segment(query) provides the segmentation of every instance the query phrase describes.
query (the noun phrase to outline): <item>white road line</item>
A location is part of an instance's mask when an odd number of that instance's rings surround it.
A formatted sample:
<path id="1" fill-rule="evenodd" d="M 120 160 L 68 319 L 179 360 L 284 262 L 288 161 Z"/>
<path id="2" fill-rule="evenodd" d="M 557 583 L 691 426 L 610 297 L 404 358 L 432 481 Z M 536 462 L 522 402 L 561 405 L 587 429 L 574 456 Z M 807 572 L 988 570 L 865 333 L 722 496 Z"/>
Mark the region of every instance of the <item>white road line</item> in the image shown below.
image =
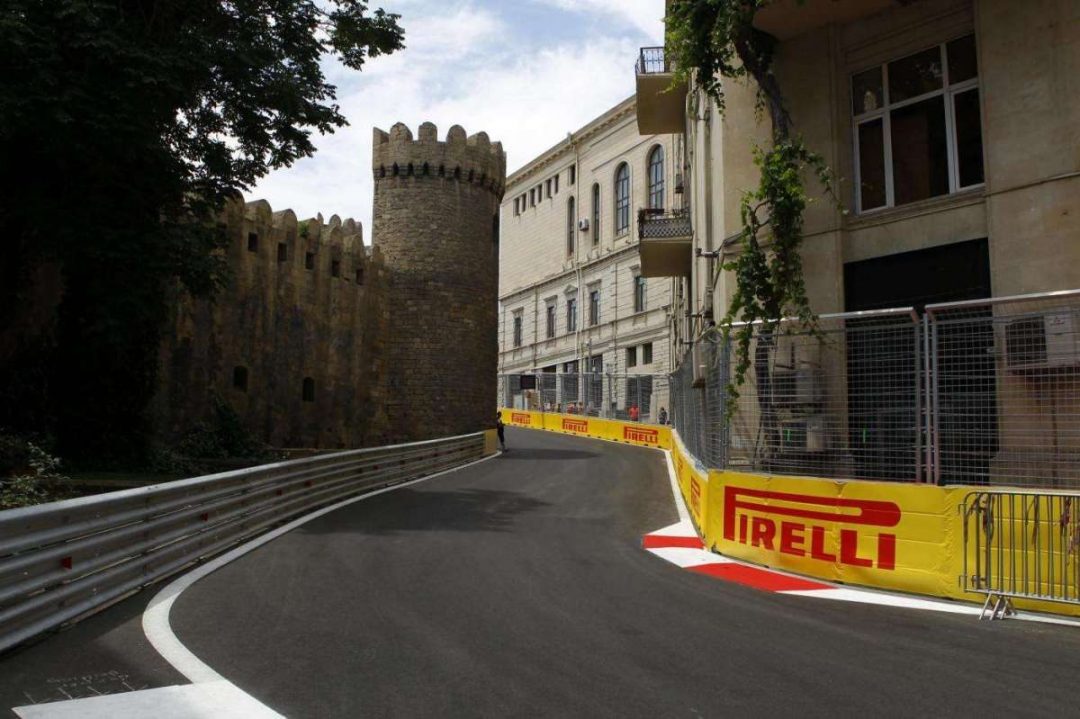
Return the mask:
<path id="1" fill-rule="evenodd" d="M 233 719 L 284 719 L 282 715 L 268 708 L 227 681 L 214 681 L 181 686 L 172 686 L 111 695 L 105 695 L 51 703 L 17 707 L 12 710 L 22 719 L 115 719 L 119 718 L 188 719 L 216 719 L 222 717 Z"/>
<path id="2" fill-rule="evenodd" d="M 660 450 L 664 453 L 668 470 L 671 487 L 680 523 L 690 523 L 690 516 L 682 497 L 672 458 L 672 454 L 671 450 Z"/>
<path id="3" fill-rule="evenodd" d="M 175 580 L 160 591 L 151 601 L 143 615 L 143 626 L 144 632 L 151 644 L 165 660 L 193 683 L 221 681 L 225 678 L 203 662 L 182 644 L 172 630 L 169 619 L 169 613 L 173 604 L 182 592 L 196 582 L 229 563 L 265 544 L 313 520 L 341 508 L 372 497 L 427 481 L 449 473 L 458 471 L 499 456 L 501 451 L 492 455 L 461 466 L 350 498 L 311 513 L 256 538 L 197 568 Z"/>

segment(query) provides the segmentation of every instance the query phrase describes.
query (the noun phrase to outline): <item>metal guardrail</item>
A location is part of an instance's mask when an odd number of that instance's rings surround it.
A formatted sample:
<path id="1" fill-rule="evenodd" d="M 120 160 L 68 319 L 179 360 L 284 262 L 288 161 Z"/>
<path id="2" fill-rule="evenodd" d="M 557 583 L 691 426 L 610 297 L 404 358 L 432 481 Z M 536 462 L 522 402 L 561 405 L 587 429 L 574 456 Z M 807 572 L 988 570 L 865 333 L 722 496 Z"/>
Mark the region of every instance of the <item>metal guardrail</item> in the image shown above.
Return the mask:
<path id="1" fill-rule="evenodd" d="M 688 208 L 665 211 L 661 209 L 638 209 L 638 221 L 639 239 L 691 238 L 693 236 L 691 218 Z"/>
<path id="2" fill-rule="evenodd" d="M 484 433 L 479 433 L 422 442 L 342 452 L 116 492 L 0 512 L 0 651 L 99 609 L 203 559 L 216 554 L 287 519 L 360 492 L 394 484 L 457 466 L 484 455 Z"/>
<path id="3" fill-rule="evenodd" d="M 1021 598 L 1080 605 L 1080 493 L 1042 493 L 1026 491 L 981 491 L 970 494 L 961 508 L 964 514 L 964 558 L 961 585 L 965 591 L 986 594 L 982 617 L 998 618 L 1012 613 L 1010 599 Z"/>
<path id="4" fill-rule="evenodd" d="M 641 47 L 638 61 L 636 64 L 636 74 L 640 75 L 655 74 L 664 74 L 673 72 L 673 63 L 668 60 L 663 46 L 657 46 L 653 47 Z"/>

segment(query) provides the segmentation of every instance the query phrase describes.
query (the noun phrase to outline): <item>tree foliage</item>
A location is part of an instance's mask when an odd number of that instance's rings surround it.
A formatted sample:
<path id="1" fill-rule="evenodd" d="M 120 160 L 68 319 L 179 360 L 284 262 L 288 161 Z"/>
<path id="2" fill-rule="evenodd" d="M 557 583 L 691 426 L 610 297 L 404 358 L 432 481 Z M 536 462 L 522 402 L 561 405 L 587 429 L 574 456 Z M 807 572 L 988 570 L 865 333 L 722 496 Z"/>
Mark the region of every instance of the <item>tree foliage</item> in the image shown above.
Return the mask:
<path id="1" fill-rule="evenodd" d="M 210 296 L 227 278 L 220 249 L 222 239 L 213 221 L 226 199 L 271 171 L 313 153 L 312 132 L 329 133 L 346 124 L 320 62 L 335 55 L 345 66 L 359 70 L 367 59 L 401 48 L 404 37 L 396 15 L 369 9 L 364 0 L 10 0 L 0 10 L 0 168 L 7 191 L 0 197 L 0 242 L 5 243 L 0 272 L 0 339 L 16 341 L 3 331 L 19 325 L 19 314 L 39 300 L 34 286 L 41 266 L 59 267 L 64 288 L 45 350 L 9 354 L 0 371 L 0 421 L 19 429 L 56 431 L 64 456 L 121 461 L 136 458 L 147 446 L 147 406 L 155 387 L 158 348 L 168 286 L 178 281 L 195 296 Z M 28 387 L 22 367 L 41 368 L 35 387 Z"/>
<path id="2" fill-rule="evenodd" d="M 832 175 L 823 158 L 792 133 L 792 123 L 772 67 L 775 39 L 753 27 L 754 14 L 771 0 L 674 0 L 667 21 L 667 50 L 677 65 L 677 82 L 694 78 L 723 112 L 725 99 L 724 82 L 752 79 L 756 85 L 759 109 L 767 112 L 772 125 L 772 147 L 755 147 L 752 156 L 761 173 L 758 188 L 744 193 L 741 203 L 742 230 L 739 237 L 739 256 L 722 267 L 736 274 L 736 289 L 721 326 L 728 337 L 734 328 L 736 354 L 734 380 L 729 386 L 732 402 L 752 363 L 750 354 L 755 332 L 760 339 L 754 362 L 763 366 L 757 374 L 759 384 L 768 382 L 767 357 L 778 321 L 793 316 L 812 329 L 816 328 L 815 317 L 810 308 L 803 276 L 801 253 L 803 215 L 809 201 L 803 177 L 809 170 L 832 196 Z M 769 387 L 758 387 L 759 400 L 768 404 Z M 764 407 L 763 416 L 769 415 L 769 407 Z"/>

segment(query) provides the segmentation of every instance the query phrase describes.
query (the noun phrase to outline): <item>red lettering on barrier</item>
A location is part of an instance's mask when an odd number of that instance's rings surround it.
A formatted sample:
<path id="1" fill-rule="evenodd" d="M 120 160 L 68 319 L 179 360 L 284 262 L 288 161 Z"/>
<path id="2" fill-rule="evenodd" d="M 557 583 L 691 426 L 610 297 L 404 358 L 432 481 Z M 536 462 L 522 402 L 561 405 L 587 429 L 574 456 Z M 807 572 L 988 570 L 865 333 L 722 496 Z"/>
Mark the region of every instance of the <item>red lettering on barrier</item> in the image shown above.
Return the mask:
<path id="1" fill-rule="evenodd" d="M 531 415 L 524 413 L 511 413 L 511 423 L 516 424 L 527 425 L 531 425 Z"/>
<path id="2" fill-rule="evenodd" d="M 752 519 L 752 529 L 751 546 L 760 546 L 771 551 L 773 548 L 773 541 L 776 529 L 775 524 L 767 518 L 754 516 Z"/>
<path id="3" fill-rule="evenodd" d="M 659 435 L 658 430 L 647 428 L 628 426 L 624 426 L 623 435 L 626 440 L 648 443 L 649 444 L 658 444 Z"/>
<path id="4" fill-rule="evenodd" d="M 697 517 L 701 515 L 701 491 L 700 484 L 695 476 L 691 475 L 690 490 L 691 508 Z"/>
<path id="5" fill-rule="evenodd" d="M 588 431 L 588 420 L 583 420 L 563 418 L 562 421 L 562 429 L 565 431 L 579 432 L 584 433 Z"/>
<path id="6" fill-rule="evenodd" d="M 784 553 L 800 556 L 805 554 L 801 546 L 805 541 L 805 525 L 783 521 L 780 528 L 780 551 Z"/>
<path id="7" fill-rule="evenodd" d="M 773 551 L 779 527 L 779 552 L 795 556 L 807 556 L 818 561 L 837 562 L 837 556 L 826 551 L 824 542 L 829 527 L 819 522 L 834 522 L 838 524 L 883 528 L 896 527 L 902 516 L 898 505 L 889 501 L 847 499 L 751 489 L 727 485 L 725 489 L 723 537 L 728 540 Z M 839 562 L 849 566 L 872 567 L 887 570 L 895 570 L 896 552 L 896 534 L 879 532 L 876 537 L 876 557 L 859 556 L 860 529 L 847 527 L 839 529 Z M 751 534 L 747 538 L 748 521 Z M 809 532 L 809 551 L 806 545 Z"/>

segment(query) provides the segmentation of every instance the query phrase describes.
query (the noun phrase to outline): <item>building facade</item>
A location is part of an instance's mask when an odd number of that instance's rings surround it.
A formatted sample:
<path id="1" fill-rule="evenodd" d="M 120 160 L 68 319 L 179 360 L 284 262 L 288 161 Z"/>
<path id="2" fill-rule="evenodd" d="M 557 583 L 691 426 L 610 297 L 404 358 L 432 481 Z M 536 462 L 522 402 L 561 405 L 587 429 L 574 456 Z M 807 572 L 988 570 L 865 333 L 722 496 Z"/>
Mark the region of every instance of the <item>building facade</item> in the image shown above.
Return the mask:
<path id="1" fill-rule="evenodd" d="M 639 214 L 659 214 L 672 205 L 682 206 L 681 186 L 675 168 L 680 164 L 671 135 L 639 135 L 633 97 L 609 110 L 511 175 L 500 211 L 499 374 L 539 374 L 542 390 L 534 396 L 511 387 L 502 402 L 524 406 L 532 402 L 567 409 L 571 404 L 597 414 L 620 415 L 637 403 L 643 420 L 653 418 L 666 403 L 666 383 L 637 378 L 633 375 L 663 375 L 671 370 L 672 282 L 669 278 L 644 278 L 638 248 Z M 571 378 L 589 372 L 580 384 Z"/>
<path id="2" fill-rule="evenodd" d="M 1080 370 L 1078 298 L 1067 291 L 1080 288 L 1080 5 L 1069 0 L 778 0 L 757 11 L 754 26 L 776 39 L 774 67 L 796 133 L 833 168 L 839 208 L 808 178 L 810 193 L 818 199 L 806 210 L 802 260 L 811 308 L 821 315 L 908 308 L 915 324 L 928 321 L 928 347 L 913 339 L 895 343 L 894 358 L 885 357 L 881 339 L 858 343 L 852 318 L 834 320 L 839 343 L 829 360 L 823 354 L 802 357 L 791 349 L 789 362 L 824 384 L 804 403 L 819 414 L 803 419 L 800 450 L 805 455 L 831 452 L 849 462 L 822 465 L 834 474 L 911 478 L 891 465 L 877 474 L 859 469 L 858 451 L 887 455 L 909 441 L 929 457 L 910 464 L 940 468 L 951 452 L 963 458 L 955 475 L 968 481 L 1017 481 L 1017 478 L 1080 478 L 1080 393 L 1068 378 Z M 675 278 L 677 325 L 672 350 L 678 364 L 725 317 L 736 277 L 721 269 L 739 253 L 741 194 L 756 187 L 759 176 L 752 158 L 753 148 L 772 142 L 769 121 L 755 110 L 755 86 L 726 80 L 723 113 L 695 82 L 668 92 L 673 76 L 661 48 L 644 48 L 637 69 L 637 109 L 641 132 L 676 132 L 691 209 L 674 239 L 645 240 L 642 251 L 644 274 Z M 752 409 L 762 416 L 785 416 L 765 399 Z M 902 392 L 880 384 L 889 372 L 909 384 Z M 809 432 L 807 418 L 831 430 Z"/>

